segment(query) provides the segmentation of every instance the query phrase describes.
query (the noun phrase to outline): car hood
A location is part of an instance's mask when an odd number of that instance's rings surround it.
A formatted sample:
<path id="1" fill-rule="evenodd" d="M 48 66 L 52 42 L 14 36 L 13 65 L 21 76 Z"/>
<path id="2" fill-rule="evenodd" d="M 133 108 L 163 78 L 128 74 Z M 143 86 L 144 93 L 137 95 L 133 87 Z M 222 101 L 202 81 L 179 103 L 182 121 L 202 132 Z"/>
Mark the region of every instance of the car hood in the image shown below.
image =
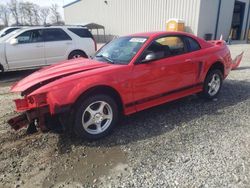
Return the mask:
<path id="1" fill-rule="evenodd" d="M 63 62 L 47 67 L 41 69 L 37 71 L 18 82 L 14 85 L 12 86 L 11 91 L 14 92 L 22 92 L 24 95 L 33 91 L 37 89 L 42 86 L 59 79 L 63 77 L 68 76 L 82 72 L 100 68 L 109 66 L 111 65 L 106 63 L 95 61 L 90 59 L 78 58 L 80 59 L 76 59 Z"/>

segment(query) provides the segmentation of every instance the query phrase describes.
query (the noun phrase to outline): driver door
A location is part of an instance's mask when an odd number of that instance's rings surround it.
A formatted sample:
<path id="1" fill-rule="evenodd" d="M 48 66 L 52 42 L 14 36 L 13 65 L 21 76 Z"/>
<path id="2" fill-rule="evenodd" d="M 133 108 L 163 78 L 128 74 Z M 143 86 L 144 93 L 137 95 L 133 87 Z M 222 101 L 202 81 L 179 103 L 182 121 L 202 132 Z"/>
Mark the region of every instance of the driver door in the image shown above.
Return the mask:
<path id="1" fill-rule="evenodd" d="M 197 73 L 197 66 L 190 61 L 190 59 L 187 59 L 187 49 L 181 37 L 175 36 L 168 36 L 157 39 L 151 43 L 147 49 L 146 48 L 139 60 L 138 64 L 134 65 L 133 76 L 133 87 L 134 99 L 137 110 L 141 110 L 146 108 L 149 106 L 153 106 L 161 103 L 167 100 L 165 99 L 176 93 L 183 88 L 190 86 L 194 84 Z M 156 59 L 152 61 L 143 63 L 143 58 L 144 60 L 149 53 L 155 54 Z"/>
<path id="2" fill-rule="evenodd" d="M 44 43 L 42 35 L 42 31 L 39 29 L 33 29 L 35 30 L 31 30 L 25 31 L 19 35 L 15 37 L 19 43 L 15 44 L 6 43 L 6 56 L 8 64 L 10 69 L 20 69 L 32 67 L 37 67 L 45 65 L 45 58 Z"/>

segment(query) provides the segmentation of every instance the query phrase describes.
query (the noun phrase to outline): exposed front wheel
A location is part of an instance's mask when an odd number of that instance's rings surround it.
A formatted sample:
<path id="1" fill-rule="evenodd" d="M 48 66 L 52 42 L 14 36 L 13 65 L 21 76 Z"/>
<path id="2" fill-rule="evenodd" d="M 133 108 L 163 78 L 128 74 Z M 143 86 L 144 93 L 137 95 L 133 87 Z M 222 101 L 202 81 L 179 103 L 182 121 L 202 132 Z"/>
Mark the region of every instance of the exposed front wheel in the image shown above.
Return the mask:
<path id="1" fill-rule="evenodd" d="M 215 98 L 219 94 L 222 84 L 223 79 L 221 71 L 217 69 L 213 70 L 211 70 L 207 75 L 205 79 L 204 86 L 203 85 L 203 90 L 200 95 L 206 98 L 211 99 Z"/>
<path id="2" fill-rule="evenodd" d="M 77 106 L 75 117 L 74 131 L 79 137 L 86 138 L 92 140 L 98 139 L 103 137 L 109 134 L 112 130 L 116 123 L 118 119 L 118 110 L 117 105 L 114 100 L 110 97 L 106 95 L 97 95 L 95 96 L 89 97 L 85 99 L 81 100 Z"/>

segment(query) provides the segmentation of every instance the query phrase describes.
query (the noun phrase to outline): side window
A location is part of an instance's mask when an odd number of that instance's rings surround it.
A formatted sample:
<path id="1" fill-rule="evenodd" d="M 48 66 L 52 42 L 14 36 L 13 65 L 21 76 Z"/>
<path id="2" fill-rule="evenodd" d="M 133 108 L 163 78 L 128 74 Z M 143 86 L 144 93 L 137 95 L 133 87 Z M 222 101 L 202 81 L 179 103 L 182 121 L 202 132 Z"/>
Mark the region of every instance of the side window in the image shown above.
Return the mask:
<path id="1" fill-rule="evenodd" d="M 189 52 L 191 52 L 196 51 L 201 49 L 201 48 L 198 42 L 192 38 L 190 37 L 185 37 L 186 40 L 188 44 L 188 48 Z"/>
<path id="2" fill-rule="evenodd" d="M 43 42 L 42 33 L 42 31 L 40 30 L 31 30 L 24 32 L 18 36 L 16 37 L 18 41 L 18 43 L 23 44 L 28 43 Z"/>
<path id="3" fill-rule="evenodd" d="M 55 41 L 59 41 L 72 40 L 66 32 L 61 29 L 45 29 L 44 32 L 44 39 L 46 42 Z"/>
<path id="4" fill-rule="evenodd" d="M 170 54 L 169 55 L 171 56 L 180 55 L 186 52 L 184 43 L 180 37 L 176 36 L 167 36 L 169 37 L 164 37 L 156 40 L 159 44 L 164 45 L 166 49 L 168 49 Z"/>
<path id="5" fill-rule="evenodd" d="M 142 57 L 143 60 L 146 56 L 148 54 L 154 52 L 157 57 L 157 59 L 178 55 L 185 53 L 186 51 L 184 43 L 180 37 L 174 36 L 166 36 L 168 37 L 163 37 L 156 40 L 152 42 L 152 44 L 147 48 Z"/>
<path id="6" fill-rule="evenodd" d="M 92 34 L 86 29 L 82 28 L 68 28 L 68 30 L 72 32 L 82 38 L 93 38 Z"/>

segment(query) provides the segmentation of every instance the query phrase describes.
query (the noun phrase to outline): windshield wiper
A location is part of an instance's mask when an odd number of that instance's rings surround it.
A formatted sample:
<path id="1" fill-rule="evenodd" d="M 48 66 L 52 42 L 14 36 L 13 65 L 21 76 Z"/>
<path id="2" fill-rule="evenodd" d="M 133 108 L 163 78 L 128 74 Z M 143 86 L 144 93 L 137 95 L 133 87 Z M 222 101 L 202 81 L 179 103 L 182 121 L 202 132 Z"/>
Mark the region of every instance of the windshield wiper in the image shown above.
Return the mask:
<path id="1" fill-rule="evenodd" d="M 113 60 L 106 56 L 101 55 L 98 55 L 94 57 L 100 57 L 113 64 L 115 63 Z"/>

